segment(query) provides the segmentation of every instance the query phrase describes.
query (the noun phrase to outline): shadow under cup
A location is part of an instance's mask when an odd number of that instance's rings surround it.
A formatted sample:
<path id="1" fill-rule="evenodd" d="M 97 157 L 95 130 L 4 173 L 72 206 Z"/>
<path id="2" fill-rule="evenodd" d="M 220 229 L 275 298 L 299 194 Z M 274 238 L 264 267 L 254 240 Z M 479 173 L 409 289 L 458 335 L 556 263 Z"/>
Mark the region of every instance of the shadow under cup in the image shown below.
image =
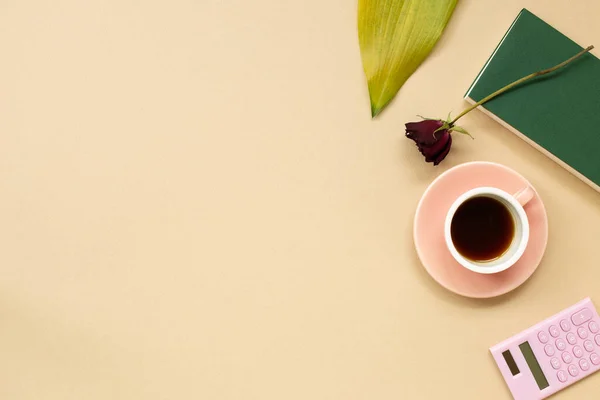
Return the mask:
<path id="1" fill-rule="evenodd" d="M 455 259 L 464 267 L 477 273 L 490 274 L 500 272 L 509 268 L 517 262 L 526 249 L 529 237 L 529 225 L 527 216 L 521 202 L 526 203 L 530 198 L 524 190 L 513 195 L 496 188 L 477 188 L 463 194 L 453 203 L 446 217 L 445 230 L 445 237 L 448 248 Z M 477 247 L 487 240 L 504 241 L 497 245 L 502 248 L 495 254 L 489 254 L 489 258 L 483 257 L 474 257 L 472 252 L 468 251 L 468 246 Z M 457 236 L 456 232 L 463 228 L 462 236 Z"/>

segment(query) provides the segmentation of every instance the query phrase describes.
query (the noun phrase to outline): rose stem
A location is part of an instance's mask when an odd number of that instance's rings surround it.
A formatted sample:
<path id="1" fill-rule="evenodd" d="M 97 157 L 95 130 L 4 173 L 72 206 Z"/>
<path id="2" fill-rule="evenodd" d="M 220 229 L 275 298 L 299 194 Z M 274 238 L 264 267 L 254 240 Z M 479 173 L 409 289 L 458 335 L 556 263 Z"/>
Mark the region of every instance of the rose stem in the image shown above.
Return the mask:
<path id="1" fill-rule="evenodd" d="M 560 68 L 565 66 L 571 62 L 577 59 L 594 48 L 595 46 L 591 45 L 570 58 L 551 68 L 546 69 L 532 73 L 513 82 L 491 94 L 474 104 L 470 107 L 466 109 L 450 122 L 450 126 L 454 125 L 460 118 L 474 109 L 492 99 L 518 85 L 530 79 L 550 73 Z"/>

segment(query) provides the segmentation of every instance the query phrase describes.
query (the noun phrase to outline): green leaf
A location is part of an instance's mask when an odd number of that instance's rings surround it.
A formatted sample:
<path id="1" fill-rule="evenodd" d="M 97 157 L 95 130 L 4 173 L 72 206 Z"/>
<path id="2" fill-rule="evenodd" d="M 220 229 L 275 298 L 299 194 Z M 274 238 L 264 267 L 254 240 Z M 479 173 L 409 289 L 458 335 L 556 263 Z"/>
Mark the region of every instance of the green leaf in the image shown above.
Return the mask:
<path id="1" fill-rule="evenodd" d="M 429 118 L 419 115 L 416 116 L 424 120 L 431 120 L 442 121 L 438 118 Z"/>
<path id="2" fill-rule="evenodd" d="M 453 12 L 458 0 L 359 0 L 358 13 L 358 33 L 363 67 L 367 78 L 373 118 L 379 114 L 395 96 L 398 91 L 429 54 L 440 37 Z"/>
<path id="3" fill-rule="evenodd" d="M 461 127 L 455 126 L 451 128 L 450 131 L 454 131 L 467 135 L 473 139 L 475 138 L 467 131 L 463 128 Z"/>
<path id="4" fill-rule="evenodd" d="M 433 132 L 434 134 L 438 132 L 439 131 L 450 130 L 451 127 L 450 126 L 448 122 L 444 122 L 443 125 L 438 128 Z"/>

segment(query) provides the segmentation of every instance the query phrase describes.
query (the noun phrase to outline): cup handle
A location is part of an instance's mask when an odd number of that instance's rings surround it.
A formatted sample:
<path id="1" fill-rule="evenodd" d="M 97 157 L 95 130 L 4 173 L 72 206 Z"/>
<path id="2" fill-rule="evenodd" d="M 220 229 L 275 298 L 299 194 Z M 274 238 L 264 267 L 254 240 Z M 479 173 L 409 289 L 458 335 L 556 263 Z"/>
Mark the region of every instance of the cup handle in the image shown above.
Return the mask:
<path id="1" fill-rule="evenodd" d="M 524 188 L 515 193 L 513 196 L 521 205 L 522 206 L 524 206 L 532 200 L 535 196 L 535 192 L 532 187 L 528 186 Z"/>

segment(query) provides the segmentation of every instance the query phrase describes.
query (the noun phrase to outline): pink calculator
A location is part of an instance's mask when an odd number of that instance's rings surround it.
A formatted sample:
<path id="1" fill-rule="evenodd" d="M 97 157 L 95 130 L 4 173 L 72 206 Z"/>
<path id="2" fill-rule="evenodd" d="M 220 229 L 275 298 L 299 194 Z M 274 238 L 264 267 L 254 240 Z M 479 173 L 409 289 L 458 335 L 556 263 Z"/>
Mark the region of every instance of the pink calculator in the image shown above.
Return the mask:
<path id="1" fill-rule="evenodd" d="M 600 369 L 600 318 L 591 300 L 588 298 L 520 333 L 490 348 L 492 354 L 515 400 L 528 400 L 543 399 L 586 377 Z"/>

